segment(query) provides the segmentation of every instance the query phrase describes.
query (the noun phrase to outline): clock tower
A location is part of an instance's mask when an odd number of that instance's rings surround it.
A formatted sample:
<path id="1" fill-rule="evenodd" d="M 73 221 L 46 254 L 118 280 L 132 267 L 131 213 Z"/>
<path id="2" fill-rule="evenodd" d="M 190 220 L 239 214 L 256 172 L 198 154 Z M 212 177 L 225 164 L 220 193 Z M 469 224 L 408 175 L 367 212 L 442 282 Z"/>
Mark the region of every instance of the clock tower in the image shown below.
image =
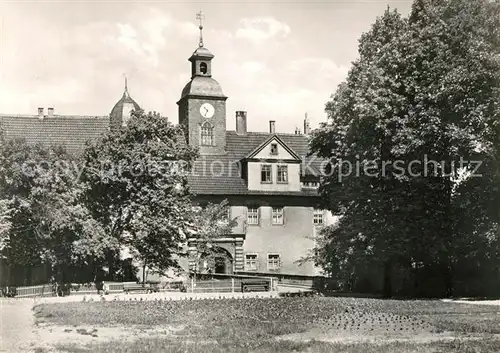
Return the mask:
<path id="1" fill-rule="evenodd" d="M 179 122 L 184 128 L 189 145 L 199 147 L 200 155 L 210 155 L 225 154 L 226 136 L 226 99 L 218 82 L 212 78 L 211 67 L 211 62 L 214 56 L 203 44 L 202 29 L 203 12 L 199 12 L 196 17 L 200 20 L 200 37 L 199 46 L 188 60 L 191 62 L 191 79 L 183 89 L 180 100 L 177 102 L 179 111 Z"/>

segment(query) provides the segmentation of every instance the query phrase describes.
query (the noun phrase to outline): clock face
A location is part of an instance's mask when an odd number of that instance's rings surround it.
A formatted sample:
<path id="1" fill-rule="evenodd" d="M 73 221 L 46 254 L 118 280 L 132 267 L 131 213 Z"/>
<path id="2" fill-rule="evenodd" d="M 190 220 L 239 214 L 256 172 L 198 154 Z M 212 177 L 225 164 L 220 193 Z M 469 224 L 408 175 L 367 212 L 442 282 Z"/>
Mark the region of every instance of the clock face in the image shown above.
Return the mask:
<path id="1" fill-rule="evenodd" d="M 215 110 L 213 106 L 209 103 L 205 103 L 201 105 L 200 110 L 200 114 L 205 118 L 211 118 L 214 114 Z"/>

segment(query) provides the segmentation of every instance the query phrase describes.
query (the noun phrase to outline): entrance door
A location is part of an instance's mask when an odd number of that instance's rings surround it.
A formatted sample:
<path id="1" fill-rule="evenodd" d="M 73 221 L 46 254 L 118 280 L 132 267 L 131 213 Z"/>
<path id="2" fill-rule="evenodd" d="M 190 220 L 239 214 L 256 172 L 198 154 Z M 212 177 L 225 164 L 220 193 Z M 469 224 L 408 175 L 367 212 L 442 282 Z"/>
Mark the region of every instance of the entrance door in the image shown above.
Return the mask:
<path id="1" fill-rule="evenodd" d="M 223 257 L 216 257 L 215 260 L 215 273 L 222 273 L 222 274 L 226 273 L 226 259 Z"/>

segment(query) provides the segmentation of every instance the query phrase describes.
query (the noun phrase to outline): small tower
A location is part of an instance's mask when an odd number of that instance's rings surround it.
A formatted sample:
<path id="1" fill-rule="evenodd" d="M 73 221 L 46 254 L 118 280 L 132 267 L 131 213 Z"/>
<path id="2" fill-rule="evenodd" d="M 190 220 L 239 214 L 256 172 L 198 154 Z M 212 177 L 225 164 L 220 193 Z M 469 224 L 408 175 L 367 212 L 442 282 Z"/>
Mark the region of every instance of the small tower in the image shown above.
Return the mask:
<path id="1" fill-rule="evenodd" d="M 191 80 L 186 85 L 182 91 L 180 100 L 177 102 L 179 111 L 179 124 L 183 126 L 186 134 L 186 138 L 190 146 L 199 147 L 200 155 L 216 155 L 225 153 L 226 137 L 226 98 L 218 82 L 212 78 L 211 63 L 214 56 L 204 45 L 203 40 L 203 22 L 204 16 L 201 11 L 196 15 L 200 22 L 200 34 L 198 47 L 193 53 L 189 59 L 191 63 Z"/>
<path id="2" fill-rule="evenodd" d="M 132 99 L 128 91 L 127 79 L 125 76 L 125 85 L 124 92 L 122 97 L 115 105 L 112 110 L 110 114 L 110 127 L 112 130 L 121 128 L 122 127 L 126 127 L 131 116 L 131 112 L 134 110 L 141 110 L 140 106 Z"/>

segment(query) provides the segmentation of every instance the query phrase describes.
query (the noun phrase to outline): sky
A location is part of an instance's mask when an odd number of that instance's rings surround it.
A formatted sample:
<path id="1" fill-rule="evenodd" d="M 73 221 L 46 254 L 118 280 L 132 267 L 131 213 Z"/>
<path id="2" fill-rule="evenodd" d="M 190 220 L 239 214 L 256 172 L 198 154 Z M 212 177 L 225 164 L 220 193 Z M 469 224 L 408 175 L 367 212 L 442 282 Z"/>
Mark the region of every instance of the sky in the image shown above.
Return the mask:
<path id="1" fill-rule="evenodd" d="M 0 114 L 36 114 L 37 107 L 54 107 L 56 115 L 108 115 L 123 93 L 125 74 L 128 80 L 129 93 L 144 110 L 159 112 L 177 124 L 178 118 L 177 105 L 182 89 L 190 80 L 189 58 L 198 45 L 199 31 L 196 15 L 201 9 L 205 15 L 203 35 L 205 45 L 215 56 L 212 62 L 212 77 L 218 81 L 227 98 L 227 130 L 235 130 L 235 110 L 247 111 L 248 131 L 268 131 L 268 120 L 276 120 L 276 132 L 293 132 L 297 126 L 302 129 L 304 116 L 307 111 L 313 129 L 327 118 L 323 107 L 339 84 L 345 79 L 352 62 L 357 58 L 358 39 L 384 11 L 389 6 L 407 15 L 412 1 L 365 0 L 347 1 L 338 0 L 302 2 L 268 1 L 171 2 L 165 1 L 4 1 L 0 5 Z"/>

